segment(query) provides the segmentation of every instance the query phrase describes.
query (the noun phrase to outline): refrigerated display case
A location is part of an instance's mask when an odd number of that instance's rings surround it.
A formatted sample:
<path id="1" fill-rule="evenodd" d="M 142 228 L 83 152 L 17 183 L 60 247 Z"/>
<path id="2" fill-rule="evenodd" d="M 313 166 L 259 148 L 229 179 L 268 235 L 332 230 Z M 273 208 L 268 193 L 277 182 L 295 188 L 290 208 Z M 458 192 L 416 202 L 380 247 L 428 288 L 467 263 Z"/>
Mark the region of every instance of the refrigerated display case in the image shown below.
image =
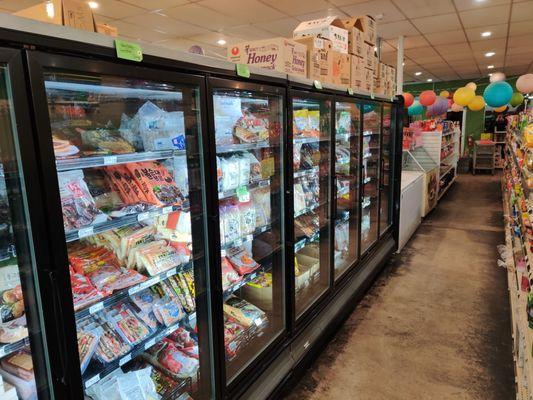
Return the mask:
<path id="1" fill-rule="evenodd" d="M 123 398 L 128 391 L 144 390 L 143 399 L 154 397 L 173 398 L 187 394 L 201 399 L 210 397 L 210 349 L 207 328 L 207 308 L 204 218 L 203 167 L 200 78 L 163 74 L 147 69 L 131 70 L 108 63 L 94 63 L 76 58 L 33 53 L 29 56 L 35 108 L 39 110 L 39 136 L 42 158 L 49 161 L 48 189 L 55 197 L 60 212 L 52 215 L 59 227 L 55 241 L 58 249 L 59 273 L 70 275 L 70 296 L 66 305 L 76 324 L 67 328 L 76 332 L 78 360 L 75 373 L 81 376 L 85 395 L 97 400 L 112 396 Z"/>
<path id="2" fill-rule="evenodd" d="M 360 139 L 361 115 L 360 104 L 352 100 L 336 101 L 335 106 L 335 192 L 334 215 L 335 220 L 334 237 L 334 272 L 335 280 L 339 279 L 357 260 L 358 256 L 359 240 L 358 206 L 359 192 Z"/>
<path id="3" fill-rule="evenodd" d="M 379 227 L 379 199 L 380 175 L 379 177 L 381 134 L 381 103 L 375 102 L 363 104 L 363 134 L 362 157 L 361 190 L 362 190 L 361 201 L 361 254 L 366 253 L 369 249 L 378 239 Z"/>
<path id="4" fill-rule="evenodd" d="M 228 385 L 283 332 L 285 326 L 284 269 L 283 179 L 284 171 L 283 161 L 284 125 L 284 89 L 264 85 L 240 84 L 222 79 L 210 79 L 213 112 L 214 146 L 216 153 L 216 187 L 217 191 L 220 245 L 220 271 L 222 286 L 226 379 Z"/>
<path id="5" fill-rule="evenodd" d="M 382 122 L 381 152 L 380 175 L 380 201 L 379 232 L 380 236 L 389 229 L 392 224 L 393 210 L 392 206 L 393 202 L 392 172 L 393 172 L 391 160 L 392 150 L 392 140 L 391 129 L 394 125 L 394 117 L 391 103 L 383 103 L 382 113 L 383 111 Z"/>
<path id="6" fill-rule="evenodd" d="M 332 98 L 303 92 L 291 95 L 292 125 L 291 138 L 292 142 L 293 174 L 292 180 L 293 198 L 294 278 L 295 298 L 294 306 L 296 319 L 300 318 L 330 287 L 330 256 L 331 252 L 330 234 L 331 148 L 332 129 L 331 124 Z"/>

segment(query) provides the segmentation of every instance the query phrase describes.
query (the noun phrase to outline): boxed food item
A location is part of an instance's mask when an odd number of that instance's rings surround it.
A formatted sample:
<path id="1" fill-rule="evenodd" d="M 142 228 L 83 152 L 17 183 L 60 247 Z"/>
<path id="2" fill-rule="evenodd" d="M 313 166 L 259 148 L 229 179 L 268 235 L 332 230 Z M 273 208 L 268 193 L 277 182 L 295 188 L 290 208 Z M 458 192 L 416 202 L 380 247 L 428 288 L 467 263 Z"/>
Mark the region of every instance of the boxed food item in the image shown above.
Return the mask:
<path id="1" fill-rule="evenodd" d="M 308 21 L 304 21 L 297 26 L 293 33 L 293 37 L 296 39 L 311 36 L 317 36 L 328 39 L 332 42 L 333 50 L 346 54 L 348 53 L 348 32 L 341 20 L 334 16 Z"/>
<path id="2" fill-rule="evenodd" d="M 376 94 L 384 95 L 385 93 L 385 81 L 379 78 L 374 77 L 373 80 L 373 92 Z"/>
<path id="3" fill-rule="evenodd" d="M 364 62 L 363 58 L 355 55 L 350 55 L 350 87 L 357 89 L 362 88 L 363 84 L 362 82 L 364 77 Z"/>
<path id="4" fill-rule="evenodd" d="M 14 15 L 50 23 L 67 26 L 88 31 L 95 32 L 96 28 L 92 12 L 87 2 L 74 0 L 53 0 L 51 1 L 41 2 L 35 6 L 29 7 L 14 13 Z"/>
<path id="5" fill-rule="evenodd" d="M 330 83 L 337 85 L 342 85 L 346 86 L 350 85 L 350 55 L 337 52 L 333 51 L 331 55 L 332 57 L 332 71 L 331 76 Z"/>
<path id="6" fill-rule="evenodd" d="M 228 48 L 228 60 L 237 63 L 251 65 L 263 68 L 275 70 L 284 73 L 306 77 L 307 74 L 306 67 L 307 62 L 306 57 L 307 51 L 304 45 L 293 40 L 280 37 L 275 38 L 241 43 Z"/>
<path id="7" fill-rule="evenodd" d="M 348 32 L 348 53 L 362 57 L 364 56 L 364 34 L 360 27 L 357 26 L 356 22 L 358 21 L 357 18 L 347 18 L 342 21 L 344 25 Z"/>
<path id="8" fill-rule="evenodd" d="M 297 42 L 305 44 L 308 50 L 307 57 L 307 78 L 314 80 L 318 80 L 322 82 L 329 82 L 332 71 L 332 42 L 327 39 L 316 37 L 306 37 L 304 38 L 296 39 Z"/>
<path id="9" fill-rule="evenodd" d="M 363 85 L 361 89 L 362 90 L 369 93 L 373 92 L 373 70 L 365 67 L 364 69 L 363 67 L 363 82 L 362 80 Z"/>
<path id="10" fill-rule="evenodd" d="M 99 33 L 114 37 L 118 37 L 118 28 L 107 24 L 96 23 L 96 32 Z"/>
<path id="11" fill-rule="evenodd" d="M 364 42 L 363 46 L 364 50 L 364 53 L 365 67 L 374 70 L 378 67 L 377 66 L 378 61 L 376 56 L 375 55 L 375 50 L 373 45 L 370 45 Z"/>
<path id="12" fill-rule="evenodd" d="M 243 286 L 241 290 L 242 296 L 255 305 L 261 309 L 267 311 L 271 311 L 274 303 L 273 302 L 272 273 L 264 273 L 254 281 L 250 282 Z"/>
<path id="13" fill-rule="evenodd" d="M 359 16 L 350 18 L 350 25 L 358 29 L 363 32 L 363 40 L 367 43 L 374 45 L 376 44 L 377 32 L 377 26 L 376 22 L 373 17 L 368 15 Z"/>

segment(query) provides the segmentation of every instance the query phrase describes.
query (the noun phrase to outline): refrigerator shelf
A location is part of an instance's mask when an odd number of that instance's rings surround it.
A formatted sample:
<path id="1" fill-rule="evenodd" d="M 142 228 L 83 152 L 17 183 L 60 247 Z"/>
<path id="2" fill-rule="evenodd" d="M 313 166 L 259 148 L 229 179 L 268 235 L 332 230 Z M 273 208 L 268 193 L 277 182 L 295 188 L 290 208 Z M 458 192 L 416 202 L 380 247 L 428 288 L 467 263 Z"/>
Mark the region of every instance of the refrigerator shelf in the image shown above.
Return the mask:
<path id="1" fill-rule="evenodd" d="M 180 206 L 168 206 L 160 208 L 151 211 L 123 216 L 94 225 L 85 226 L 85 227 L 70 231 L 65 233 L 67 243 L 70 242 L 100 233 L 134 224 L 146 220 L 170 213 L 174 211 L 188 211 L 188 208 L 184 209 Z"/>
<path id="2" fill-rule="evenodd" d="M 299 211 L 294 213 L 294 218 L 297 218 L 307 213 L 311 212 L 324 205 L 328 203 L 327 202 L 323 202 L 321 203 L 315 204 L 314 206 L 306 207 Z"/>
<path id="3" fill-rule="evenodd" d="M 295 253 L 301 250 L 306 246 L 319 239 L 320 235 L 320 230 L 319 230 L 309 237 L 304 238 L 298 241 L 294 244 L 294 251 Z"/>
<path id="4" fill-rule="evenodd" d="M 25 338 L 20 340 L 14 343 L 5 344 L 0 346 L 0 358 L 2 358 L 11 354 L 28 346 L 29 346 L 29 338 L 27 337 Z"/>
<path id="5" fill-rule="evenodd" d="M 276 143 L 272 144 L 268 142 L 258 142 L 256 143 L 243 143 L 224 145 L 217 145 L 217 154 L 253 150 L 273 147 L 279 145 Z"/>
<path id="6" fill-rule="evenodd" d="M 310 143 L 325 142 L 329 142 L 330 140 L 329 138 L 325 137 L 319 138 L 321 137 L 295 137 L 294 136 L 293 141 L 295 144 L 300 143 Z"/>
<path id="7" fill-rule="evenodd" d="M 315 166 L 315 167 L 308 169 L 302 169 L 294 172 L 294 178 L 299 178 L 304 176 L 311 175 L 315 174 L 319 172 L 319 167 Z"/>
<path id="8" fill-rule="evenodd" d="M 83 383 L 85 390 L 125 364 L 141 354 L 171 334 L 176 330 L 184 323 L 188 323 L 193 326 L 196 318 L 196 313 L 193 313 L 185 316 L 175 324 L 168 327 L 162 327 L 154 334 L 149 338 L 136 345 L 132 351 L 118 359 L 107 364 L 101 371 L 94 374 L 87 374 L 88 376 L 83 376 Z"/>
<path id="9" fill-rule="evenodd" d="M 363 132 L 363 136 L 367 137 L 366 136 L 378 135 L 380 134 L 379 132 L 365 131 Z"/>
<path id="10" fill-rule="evenodd" d="M 255 229 L 254 233 L 252 234 L 247 235 L 234 241 L 221 245 L 221 255 L 223 258 L 226 254 L 226 250 L 236 247 L 242 246 L 244 242 L 248 242 L 253 240 L 255 236 L 257 236 L 271 229 L 271 225 L 266 225 Z"/>
<path id="11" fill-rule="evenodd" d="M 62 159 L 56 160 L 56 168 L 58 172 L 63 171 L 108 166 L 135 162 L 152 161 L 170 158 L 176 156 L 185 156 L 186 154 L 185 150 L 162 150 L 160 151 L 154 151 L 125 154 L 101 156 L 96 156 L 81 158 Z"/>
<path id="12" fill-rule="evenodd" d="M 246 186 L 248 189 L 252 189 L 256 188 L 265 187 L 270 185 L 270 179 L 262 179 L 255 181 L 251 182 Z M 232 197 L 237 195 L 237 189 L 231 189 L 233 190 L 222 191 L 224 192 L 219 192 L 218 198 L 220 199 L 224 199 Z"/>
<path id="13" fill-rule="evenodd" d="M 241 288 L 247 283 L 252 281 L 257 278 L 259 274 L 257 273 L 260 272 L 256 270 L 256 271 L 244 276 L 242 280 L 233 285 L 224 291 L 223 296 L 223 300 L 224 302 L 235 292 Z M 262 268 L 261 271 L 263 271 Z"/>
<path id="14" fill-rule="evenodd" d="M 80 320 L 88 316 L 110 307 L 118 303 L 123 301 L 132 295 L 143 290 L 153 286 L 181 272 L 185 272 L 193 267 L 193 262 L 189 261 L 189 262 L 179 265 L 161 273 L 161 274 L 154 276 L 143 282 L 116 292 L 105 299 L 91 305 L 76 312 L 76 320 Z"/>

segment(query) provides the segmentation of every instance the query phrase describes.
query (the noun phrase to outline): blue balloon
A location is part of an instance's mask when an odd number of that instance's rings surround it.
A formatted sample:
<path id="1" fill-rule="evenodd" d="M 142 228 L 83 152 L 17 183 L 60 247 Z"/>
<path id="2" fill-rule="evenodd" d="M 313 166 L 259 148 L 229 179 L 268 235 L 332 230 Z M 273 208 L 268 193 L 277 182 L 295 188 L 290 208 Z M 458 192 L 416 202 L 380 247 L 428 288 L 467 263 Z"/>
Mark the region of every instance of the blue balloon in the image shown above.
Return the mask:
<path id="1" fill-rule="evenodd" d="M 497 108 L 507 104 L 511 100 L 513 93 L 513 89 L 510 84 L 504 81 L 499 81 L 489 84 L 485 89 L 483 95 L 485 101 L 487 105 Z"/>
<path id="2" fill-rule="evenodd" d="M 418 100 L 415 100 L 413 104 L 408 108 L 408 115 L 412 116 L 417 115 L 419 115 L 423 113 L 424 108 L 420 103 Z"/>

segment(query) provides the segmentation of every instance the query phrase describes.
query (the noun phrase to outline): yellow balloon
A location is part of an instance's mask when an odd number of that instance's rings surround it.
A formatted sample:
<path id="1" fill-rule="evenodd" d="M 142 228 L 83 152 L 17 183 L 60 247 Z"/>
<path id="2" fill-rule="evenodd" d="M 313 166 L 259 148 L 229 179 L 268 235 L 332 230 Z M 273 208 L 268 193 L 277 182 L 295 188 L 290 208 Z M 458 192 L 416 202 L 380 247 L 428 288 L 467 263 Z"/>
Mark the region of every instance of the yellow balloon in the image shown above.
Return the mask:
<path id="1" fill-rule="evenodd" d="M 475 95 L 475 91 L 470 88 L 463 87 L 456 90 L 453 96 L 453 102 L 462 106 L 466 106 L 474 99 Z"/>
<path id="2" fill-rule="evenodd" d="M 441 91 L 439 95 L 440 97 L 447 98 L 449 97 L 449 92 L 446 90 L 442 91 Z"/>
<path id="3" fill-rule="evenodd" d="M 473 100 L 468 104 L 468 108 L 472 111 L 478 111 L 482 110 L 485 106 L 485 102 L 482 96 L 478 95 L 476 96 L 475 96 Z"/>
<path id="4" fill-rule="evenodd" d="M 475 92 L 477 88 L 477 86 L 474 82 L 470 82 L 464 86 L 471 89 Z"/>
<path id="5" fill-rule="evenodd" d="M 496 108 L 493 109 L 494 112 L 503 112 L 507 109 L 507 105 L 503 105 L 503 106 Z"/>

